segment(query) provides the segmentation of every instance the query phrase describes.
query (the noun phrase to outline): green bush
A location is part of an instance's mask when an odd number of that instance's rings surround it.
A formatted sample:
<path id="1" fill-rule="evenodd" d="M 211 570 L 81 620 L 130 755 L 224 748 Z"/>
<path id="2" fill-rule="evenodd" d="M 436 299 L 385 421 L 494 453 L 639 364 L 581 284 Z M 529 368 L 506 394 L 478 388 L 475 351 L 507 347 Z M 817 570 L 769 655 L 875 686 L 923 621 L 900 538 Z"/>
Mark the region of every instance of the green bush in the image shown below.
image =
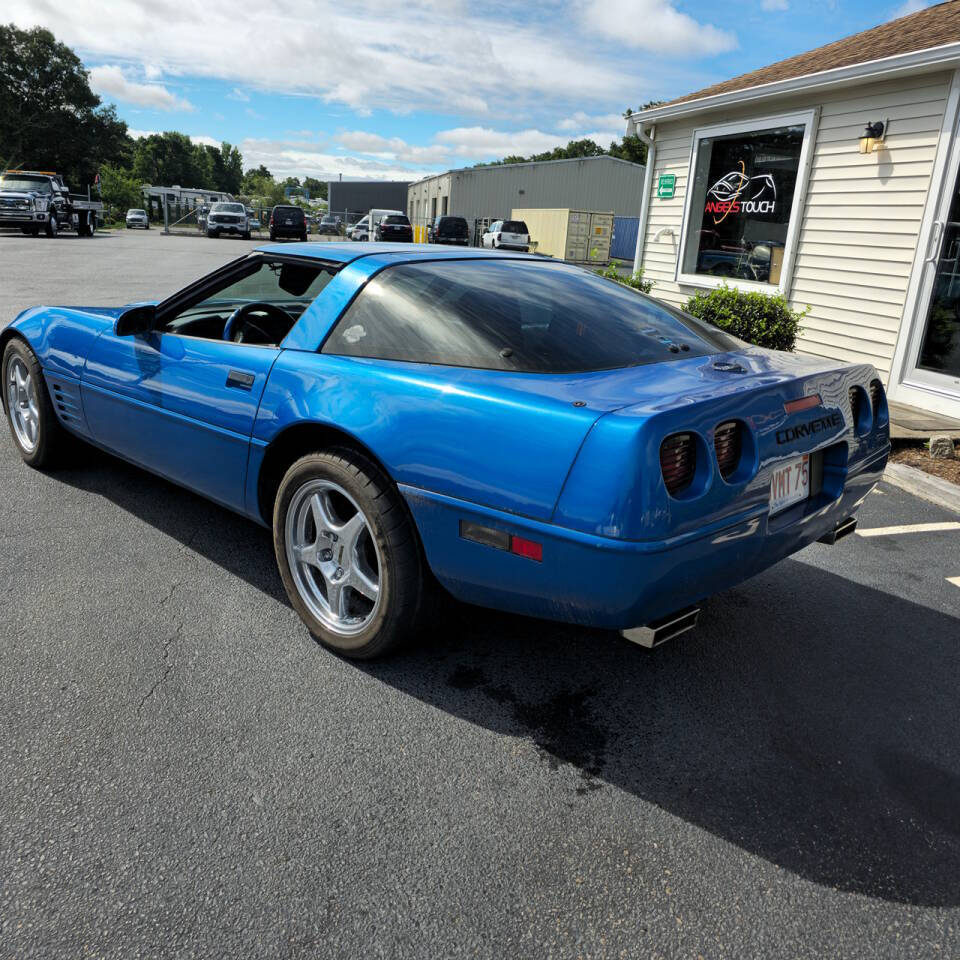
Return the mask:
<path id="1" fill-rule="evenodd" d="M 652 281 L 643 279 L 643 270 L 641 269 L 629 276 L 620 274 L 615 264 L 611 262 L 606 269 L 595 271 L 601 276 L 637 290 L 644 293 L 649 293 L 653 286 Z"/>
<path id="2" fill-rule="evenodd" d="M 792 310 L 784 296 L 753 292 L 742 292 L 724 285 L 707 293 L 699 293 L 689 299 L 683 308 L 686 312 L 751 344 L 775 350 L 792 351 L 801 328 L 799 323 L 810 309 L 799 312 Z"/>

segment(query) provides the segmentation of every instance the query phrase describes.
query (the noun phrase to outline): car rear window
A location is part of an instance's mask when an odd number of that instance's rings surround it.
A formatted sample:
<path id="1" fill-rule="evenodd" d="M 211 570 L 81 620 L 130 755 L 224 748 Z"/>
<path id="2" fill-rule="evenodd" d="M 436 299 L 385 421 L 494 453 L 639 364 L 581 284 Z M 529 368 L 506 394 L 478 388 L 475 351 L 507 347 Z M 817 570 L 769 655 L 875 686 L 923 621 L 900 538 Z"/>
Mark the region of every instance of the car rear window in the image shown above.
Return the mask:
<path id="1" fill-rule="evenodd" d="M 337 324 L 322 350 L 329 354 L 522 372 L 563 373 L 616 368 L 715 353 L 737 348 L 737 341 L 718 330 L 668 309 L 645 296 L 588 271 L 554 262 L 472 260 L 402 264 L 386 269 L 369 281 Z"/>
<path id="2" fill-rule="evenodd" d="M 467 221 L 463 218 L 444 218 L 439 221 L 437 228 L 438 232 L 445 235 L 454 236 L 468 236 L 468 230 Z"/>
<path id="3" fill-rule="evenodd" d="M 524 221 L 511 221 L 504 221 L 502 227 L 502 232 L 518 234 L 528 234 L 528 228 Z"/>
<path id="4" fill-rule="evenodd" d="M 274 208 L 274 215 L 280 214 L 288 217 L 290 216 L 302 218 L 303 216 L 303 212 L 300 207 L 292 206 L 278 206 Z"/>
<path id="5" fill-rule="evenodd" d="M 386 224 L 405 225 L 411 225 L 407 217 L 402 215 L 400 216 L 387 216 L 382 222 Z"/>

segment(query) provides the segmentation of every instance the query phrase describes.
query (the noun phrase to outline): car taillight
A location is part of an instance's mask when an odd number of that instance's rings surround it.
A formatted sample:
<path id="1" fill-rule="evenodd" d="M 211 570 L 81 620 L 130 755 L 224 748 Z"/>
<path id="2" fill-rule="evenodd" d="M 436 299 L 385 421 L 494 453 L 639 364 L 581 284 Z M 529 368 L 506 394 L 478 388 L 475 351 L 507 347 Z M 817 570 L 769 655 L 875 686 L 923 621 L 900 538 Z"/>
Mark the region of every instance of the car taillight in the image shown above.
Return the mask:
<path id="1" fill-rule="evenodd" d="M 860 391 L 858 387 L 850 387 L 848 393 L 851 412 L 851 416 L 855 429 L 859 427 L 860 413 Z"/>
<path id="2" fill-rule="evenodd" d="M 728 479 L 735 471 L 740 461 L 742 445 L 742 431 L 741 424 L 737 421 L 728 421 L 716 427 L 714 435 L 714 445 L 718 464 L 721 475 L 724 479 Z"/>
<path id="3" fill-rule="evenodd" d="M 881 402 L 883 397 L 883 388 L 880 379 L 873 379 L 869 385 L 869 393 L 874 419 L 876 421 L 879 415 Z"/>
<path id="4" fill-rule="evenodd" d="M 660 461 L 663 478 L 668 492 L 673 495 L 682 491 L 690 485 L 694 477 L 696 469 L 696 448 L 693 435 L 689 433 L 679 433 L 667 437 L 660 446 Z"/>

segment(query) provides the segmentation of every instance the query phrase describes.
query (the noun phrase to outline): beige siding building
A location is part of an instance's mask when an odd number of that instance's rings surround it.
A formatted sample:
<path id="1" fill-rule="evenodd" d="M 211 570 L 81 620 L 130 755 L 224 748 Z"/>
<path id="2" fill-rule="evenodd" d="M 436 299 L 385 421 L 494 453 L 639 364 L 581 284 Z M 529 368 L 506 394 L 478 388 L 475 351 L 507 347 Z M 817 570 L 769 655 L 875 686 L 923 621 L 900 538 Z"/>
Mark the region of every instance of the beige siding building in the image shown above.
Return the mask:
<path id="1" fill-rule="evenodd" d="M 809 309 L 798 344 L 800 350 L 840 360 L 871 362 L 882 373 L 893 401 L 960 420 L 960 230 L 958 116 L 960 53 L 960 0 L 955 0 L 633 116 L 628 127 L 649 142 L 650 153 L 636 259 L 654 285 L 654 295 L 680 306 L 694 293 L 725 283 L 745 289 L 784 294 L 795 309 Z M 875 125 L 868 143 L 866 125 Z"/>

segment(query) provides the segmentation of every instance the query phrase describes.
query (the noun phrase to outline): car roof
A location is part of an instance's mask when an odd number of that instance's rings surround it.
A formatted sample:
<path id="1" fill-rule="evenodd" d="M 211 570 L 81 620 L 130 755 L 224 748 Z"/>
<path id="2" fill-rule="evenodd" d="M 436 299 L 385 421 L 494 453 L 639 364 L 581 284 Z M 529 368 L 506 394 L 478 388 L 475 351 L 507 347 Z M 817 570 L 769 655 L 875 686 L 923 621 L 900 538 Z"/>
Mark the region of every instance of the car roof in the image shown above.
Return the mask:
<path id="1" fill-rule="evenodd" d="M 552 258 L 518 253 L 508 253 L 480 248 L 443 248 L 433 244 L 420 244 L 373 242 L 300 242 L 298 243 L 268 244 L 256 248 L 257 252 L 292 255 L 345 264 L 364 258 L 377 258 L 379 264 L 409 262 L 425 259 L 435 260 L 458 259 L 525 259 L 540 262 L 544 261 L 553 262 Z"/>

